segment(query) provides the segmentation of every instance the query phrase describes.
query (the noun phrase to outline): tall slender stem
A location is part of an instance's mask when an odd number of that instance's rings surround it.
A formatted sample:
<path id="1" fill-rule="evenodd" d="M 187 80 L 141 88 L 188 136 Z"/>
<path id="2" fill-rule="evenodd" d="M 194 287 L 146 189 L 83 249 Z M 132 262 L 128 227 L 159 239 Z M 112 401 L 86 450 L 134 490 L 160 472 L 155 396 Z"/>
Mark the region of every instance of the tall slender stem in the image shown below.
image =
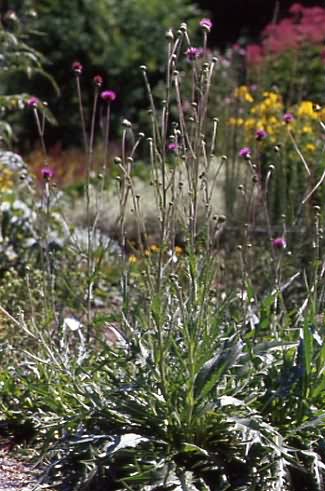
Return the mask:
<path id="1" fill-rule="evenodd" d="M 92 280 L 93 272 L 92 241 L 93 240 L 94 230 L 91 224 L 91 197 L 90 180 L 93 163 L 94 140 L 95 130 L 96 113 L 98 100 L 98 88 L 96 85 L 95 89 L 92 112 L 90 136 L 88 151 L 88 155 L 86 171 L 86 202 L 87 224 L 87 299 L 87 340 L 89 340 L 91 323 L 91 304 L 92 298 L 93 278 Z"/>
<path id="2" fill-rule="evenodd" d="M 81 122 L 83 139 L 84 149 L 85 152 L 88 153 L 88 138 L 86 128 L 85 118 L 84 111 L 84 105 L 83 107 L 81 88 L 79 75 L 76 75 L 76 81 L 78 98 L 79 108 L 80 118 Z"/>

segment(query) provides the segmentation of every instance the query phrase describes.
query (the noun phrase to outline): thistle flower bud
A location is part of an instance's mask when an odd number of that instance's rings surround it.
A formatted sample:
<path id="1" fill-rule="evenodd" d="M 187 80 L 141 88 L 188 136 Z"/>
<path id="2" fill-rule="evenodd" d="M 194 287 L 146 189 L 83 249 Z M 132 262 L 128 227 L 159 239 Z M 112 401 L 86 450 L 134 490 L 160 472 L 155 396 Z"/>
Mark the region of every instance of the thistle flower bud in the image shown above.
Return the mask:
<path id="1" fill-rule="evenodd" d="M 52 169 L 48 167 L 43 167 L 41 170 L 41 174 L 44 181 L 49 181 L 54 175 L 54 173 Z"/>
<path id="2" fill-rule="evenodd" d="M 76 61 L 72 63 L 72 69 L 76 76 L 80 76 L 82 74 L 83 70 L 83 65 L 78 61 Z"/>
<path id="3" fill-rule="evenodd" d="M 96 87 L 101 87 L 103 83 L 103 79 L 101 75 L 96 75 L 93 77 L 93 81 Z"/>
<path id="4" fill-rule="evenodd" d="M 205 18 L 201 19 L 199 24 L 201 27 L 209 32 L 210 32 L 213 26 L 213 25 L 212 21 L 208 18 Z"/>
<path id="5" fill-rule="evenodd" d="M 33 96 L 29 98 L 26 103 L 28 107 L 35 108 L 39 105 L 40 101 L 37 97 Z"/>

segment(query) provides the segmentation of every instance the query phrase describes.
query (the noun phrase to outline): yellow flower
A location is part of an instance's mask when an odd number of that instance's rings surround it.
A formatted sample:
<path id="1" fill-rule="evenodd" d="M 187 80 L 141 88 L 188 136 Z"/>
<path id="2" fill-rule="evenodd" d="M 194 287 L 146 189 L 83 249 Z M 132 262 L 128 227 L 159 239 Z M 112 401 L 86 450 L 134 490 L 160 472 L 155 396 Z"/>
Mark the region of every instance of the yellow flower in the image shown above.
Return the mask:
<path id="1" fill-rule="evenodd" d="M 14 175 L 12 171 L 6 167 L 1 166 L 0 171 L 0 192 L 7 192 L 12 190 L 14 186 Z"/>
<path id="2" fill-rule="evenodd" d="M 305 145 L 305 149 L 307 152 L 311 152 L 311 153 L 315 152 L 316 148 L 316 145 L 312 143 L 309 143 Z"/>
<path id="3" fill-rule="evenodd" d="M 283 109 L 282 97 L 278 94 L 274 92 L 264 92 L 263 94 L 264 100 L 261 104 L 260 102 L 261 110 L 262 112 L 269 111 L 282 111 Z"/>
<path id="4" fill-rule="evenodd" d="M 155 253 L 155 252 L 159 252 L 160 249 L 159 245 L 155 244 L 153 244 L 150 246 L 150 250 Z"/>
<path id="5" fill-rule="evenodd" d="M 138 260 L 138 258 L 134 255 L 130 255 L 128 259 L 128 262 L 131 264 L 135 264 Z"/>
<path id="6" fill-rule="evenodd" d="M 276 104 L 280 102 L 281 102 L 282 98 L 281 97 L 278 93 L 272 92 L 270 92 L 268 98 L 272 103 Z"/>
<path id="7" fill-rule="evenodd" d="M 228 121 L 231 126 L 242 126 L 244 122 L 243 118 L 236 118 L 232 117 L 228 119 L 230 120 Z"/>
<path id="8" fill-rule="evenodd" d="M 246 85 L 242 85 L 235 89 L 234 96 L 238 98 L 243 101 L 250 103 L 254 101 L 254 100 L 247 86 Z"/>
<path id="9" fill-rule="evenodd" d="M 317 113 L 313 110 L 314 104 L 310 101 L 302 101 L 298 107 L 297 112 L 297 116 L 300 117 L 307 117 L 313 119 L 317 119 L 318 117 Z"/>
<path id="10" fill-rule="evenodd" d="M 248 130 L 255 129 L 256 127 L 256 119 L 254 118 L 249 118 L 245 121 L 244 125 L 246 130 Z"/>
<path id="11" fill-rule="evenodd" d="M 257 130 L 258 129 L 264 129 L 264 131 L 267 124 L 266 120 L 263 118 L 256 120 L 256 125 L 255 129 Z"/>
<path id="12" fill-rule="evenodd" d="M 175 252 L 178 257 L 180 255 L 183 254 L 183 248 L 181 246 L 177 246 L 176 244 L 175 248 Z"/>
<path id="13" fill-rule="evenodd" d="M 301 130 L 303 134 L 308 134 L 312 133 L 313 130 L 312 130 L 311 126 L 304 125 L 306 126 L 303 126 L 302 130 Z"/>
<path id="14" fill-rule="evenodd" d="M 279 126 L 280 121 L 279 120 L 279 119 L 274 116 L 271 116 L 269 119 L 269 124 L 276 126 Z"/>

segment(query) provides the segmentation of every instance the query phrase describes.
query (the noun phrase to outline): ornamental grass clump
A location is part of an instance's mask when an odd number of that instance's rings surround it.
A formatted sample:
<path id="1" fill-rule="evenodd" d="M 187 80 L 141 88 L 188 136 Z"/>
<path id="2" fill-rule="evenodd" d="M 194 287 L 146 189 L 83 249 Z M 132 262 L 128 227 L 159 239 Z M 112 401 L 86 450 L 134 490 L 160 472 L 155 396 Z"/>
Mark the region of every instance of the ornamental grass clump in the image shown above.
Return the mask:
<path id="1" fill-rule="evenodd" d="M 104 105 L 104 148 L 108 148 L 110 112 L 105 111 L 115 97 L 103 96 L 100 78 L 95 79 L 90 123 L 86 120 L 82 96 L 82 68 L 74 66 L 85 155 L 84 204 L 87 216 L 85 244 L 73 262 L 71 258 L 72 240 L 68 240 L 60 256 L 51 255 L 48 248 L 55 178 L 48 164 L 40 107 L 30 107 L 40 133 L 44 157 L 41 217 L 43 221 L 43 305 L 42 330 L 37 323 L 37 312 L 29 319 L 24 313 L 1 311 L 32 342 L 14 356 L 21 362 L 0 375 L 3 395 L 0 408 L 13 419 L 24 414 L 37 431 L 38 445 L 46 468 L 41 481 L 60 491 L 113 490 L 156 491 L 160 490 L 201 491 L 322 491 L 325 462 L 322 453 L 324 435 L 324 346 L 322 338 L 325 269 L 321 246 L 324 218 L 318 205 L 308 205 L 322 183 L 322 176 L 308 194 L 299 197 L 302 210 L 307 202 L 313 226 L 308 241 L 311 262 L 308 266 L 298 263 L 293 236 L 282 213 L 280 230 L 269 209 L 275 166 L 264 169 L 258 157 L 259 145 L 267 145 L 272 133 L 259 120 L 236 157 L 245 170 L 237 174 L 237 183 L 243 199 L 243 217 L 228 258 L 222 241 L 230 219 L 212 206 L 218 176 L 229 160 L 218 152 L 218 114 L 209 117 L 210 94 L 218 61 L 206 51 L 207 35 L 213 27 L 209 19 L 201 19 L 203 56 L 188 60 L 188 51 L 192 46 L 191 35 L 184 22 L 176 32 L 168 31 L 164 97 L 159 101 L 150 88 L 150 70 L 143 64 L 140 69 L 147 91 L 151 132 L 147 135 L 135 131 L 135 122 L 121 119 L 121 145 L 115 160 L 115 193 L 105 205 L 107 156 L 103 153 L 101 180 L 94 175 L 93 154 L 99 104 Z M 96 232 L 103 207 L 112 205 L 115 198 L 119 209 L 116 222 L 118 244 L 109 258 L 105 255 L 113 243 L 97 245 Z M 152 205 L 136 185 L 137 152 L 141 149 L 146 156 L 154 204 L 155 243 L 149 241 L 147 210 Z M 282 122 L 285 109 L 278 107 L 279 122 L 309 178 L 295 134 L 290 127 L 295 121 Z M 135 231 L 134 243 L 130 243 L 127 226 L 128 213 L 134 215 Z M 247 105 L 255 104 L 244 88 L 237 93 Z M 114 281 L 109 282 L 107 266 L 119 266 Z M 119 291 L 117 309 L 108 293 L 114 286 Z M 192 81 L 190 92 L 183 82 L 188 73 Z M 268 94 L 263 98 L 281 104 L 279 97 Z M 259 242 L 258 229 L 261 222 L 266 232 Z M 184 107 L 184 98 L 189 98 L 190 106 Z M 235 270 L 234 282 L 229 280 Z"/>

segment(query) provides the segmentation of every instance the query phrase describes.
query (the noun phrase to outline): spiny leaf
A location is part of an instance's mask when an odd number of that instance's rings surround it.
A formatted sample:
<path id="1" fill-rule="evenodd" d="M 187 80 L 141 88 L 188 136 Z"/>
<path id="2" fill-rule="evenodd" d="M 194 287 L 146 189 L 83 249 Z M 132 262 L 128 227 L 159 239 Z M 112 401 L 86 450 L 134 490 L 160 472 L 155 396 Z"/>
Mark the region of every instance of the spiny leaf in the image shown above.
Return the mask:
<path id="1" fill-rule="evenodd" d="M 243 342 L 240 340 L 233 345 L 226 349 L 209 360 L 202 366 L 196 377 L 194 387 L 194 394 L 196 398 L 201 399 L 207 396 L 208 394 L 220 380 L 226 371 L 234 365 L 242 352 L 243 346 Z"/>

